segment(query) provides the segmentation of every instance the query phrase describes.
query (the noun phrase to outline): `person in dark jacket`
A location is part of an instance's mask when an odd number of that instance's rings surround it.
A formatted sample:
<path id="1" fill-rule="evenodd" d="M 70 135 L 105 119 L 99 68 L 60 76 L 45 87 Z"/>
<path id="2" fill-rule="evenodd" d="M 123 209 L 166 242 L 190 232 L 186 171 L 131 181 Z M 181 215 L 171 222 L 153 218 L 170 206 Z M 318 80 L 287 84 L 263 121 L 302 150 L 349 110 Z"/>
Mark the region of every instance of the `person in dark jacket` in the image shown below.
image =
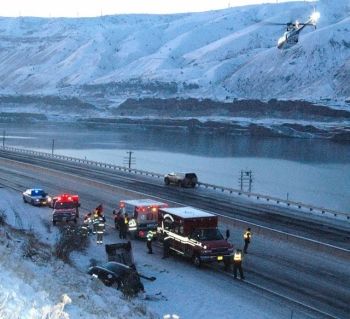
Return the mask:
<path id="1" fill-rule="evenodd" d="M 126 212 L 125 215 L 122 219 L 121 217 L 120 230 L 120 235 L 121 239 L 126 239 L 128 230 L 128 226 L 129 220 L 128 215 Z"/>
<path id="2" fill-rule="evenodd" d="M 164 259 L 169 257 L 170 251 L 170 243 L 171 237 L 167 236 L 166 236 L 163 241 L 163 256 L 162 258 Z"/>
<path id="3" fill-rule="evenodd" d="M 243 235 L 245 244 L 243 250 L 245 254 L 247 254 L 247 250 L 250 243 L 251 237 L 251 228 L 247 228 Z"/>
<path id="4" fill-rule="evenodd" d="M 152 245 L 153 238 L 154 234 L 153 236 L 153 232 L 154 231 L 150 230 L 147 233 L 147 238 L 146 236 L 147 242 L 148 254 L 153 254 Z"/>

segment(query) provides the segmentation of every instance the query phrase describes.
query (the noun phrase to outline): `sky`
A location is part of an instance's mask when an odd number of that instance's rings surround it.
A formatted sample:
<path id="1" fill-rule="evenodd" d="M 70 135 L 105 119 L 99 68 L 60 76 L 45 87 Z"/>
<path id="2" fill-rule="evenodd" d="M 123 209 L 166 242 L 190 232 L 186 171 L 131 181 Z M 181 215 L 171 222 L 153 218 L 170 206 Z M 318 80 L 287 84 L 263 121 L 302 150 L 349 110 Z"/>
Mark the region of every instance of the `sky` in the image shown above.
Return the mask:
<path id="1" fill-rule="evenodd" d="M 10 17 L 27 16 L 52 17 L 87 17 L 105 15 L 132 13 L 151 13 L 158 14 L 188 12 L 196 12 L 220 9 L 236 6 L 271 2 L 269 3 L 284 2 L 287 0 L 127 0 L 35 0 L 0 0 L 0 16 Z"/>

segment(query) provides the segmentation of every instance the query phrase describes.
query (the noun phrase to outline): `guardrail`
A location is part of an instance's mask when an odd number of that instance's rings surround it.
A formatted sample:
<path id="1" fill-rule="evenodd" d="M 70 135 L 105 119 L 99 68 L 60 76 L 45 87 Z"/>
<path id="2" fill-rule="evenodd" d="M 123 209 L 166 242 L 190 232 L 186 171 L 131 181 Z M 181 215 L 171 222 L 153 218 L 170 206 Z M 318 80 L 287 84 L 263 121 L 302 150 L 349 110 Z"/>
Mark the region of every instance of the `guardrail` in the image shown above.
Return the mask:
<path id="1" fill-rule="evenodd" d="M 244 196 L 258 200 L 280 204 L 290 207 L 294 207 L 300 209 L 305 209 L 309 211 L 331 216 L 347 220 L 350 220 L 350 213 L 341 212 L 334 210 L 306 204 L 299 202 L 282 199 L 276 197 L 255 193 L 247 192 L 236 189 L 206 183 L 198 182 L 198 186 L 203 188 L 210 189 L 224 193 L 233 194 L 240 196 Z M 52 158 L 67 161 L 99 167 L 122 171 L 122 172 L 142 175 L 160 178 L 164 178 L 163 174 L 136 169 L 129 168 L 122 166 L 79 158 L 69 157 L 69 156 L 53 154 L 25 149 L 3 146 L 0 149 L 7 151 L 21 153 L 48 158 Z"/>

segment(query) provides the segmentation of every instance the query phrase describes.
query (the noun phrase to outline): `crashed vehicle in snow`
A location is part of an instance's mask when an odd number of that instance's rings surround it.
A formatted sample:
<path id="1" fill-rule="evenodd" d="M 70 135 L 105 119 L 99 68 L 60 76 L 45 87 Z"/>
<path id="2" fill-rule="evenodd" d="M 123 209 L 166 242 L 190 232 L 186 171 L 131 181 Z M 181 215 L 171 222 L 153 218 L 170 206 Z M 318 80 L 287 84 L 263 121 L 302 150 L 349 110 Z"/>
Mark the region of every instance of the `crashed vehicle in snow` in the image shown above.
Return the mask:
<path id="1" fill-rule="evenodd" d="M 153 277 L 147 277 L 137 272 L 133 259 L 131 241 L 126 243 L 120 243 L 105 245 L 106 252 L 108 257 L 108 262 L 98 265 L 92 266 L 88 269 L 88 273 L 94 278 L 98 278 L 100 280 L 107 286 L 111 286 L 115 285 L 119 289 L 127 296 L 135 296 L 140 292 L 144 293 L 144 287 L 140 279 L 142 278 L 153 281 L 157 278 Z"/>

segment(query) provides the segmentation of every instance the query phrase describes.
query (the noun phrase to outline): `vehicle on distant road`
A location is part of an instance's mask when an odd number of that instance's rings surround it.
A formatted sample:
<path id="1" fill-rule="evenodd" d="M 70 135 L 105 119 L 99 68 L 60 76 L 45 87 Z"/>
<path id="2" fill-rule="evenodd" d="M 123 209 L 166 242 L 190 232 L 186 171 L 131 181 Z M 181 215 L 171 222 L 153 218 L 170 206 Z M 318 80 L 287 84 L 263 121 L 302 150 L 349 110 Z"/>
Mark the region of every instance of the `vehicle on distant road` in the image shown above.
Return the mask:
<path id="1" fill-rule="evenodd" d="M 213 262 L 223 262 L 227 268 L 230 264 L 233 256 L 234 249 L 233 245 L 224 238 L 218 228 L 218 216 L 213 214 L 202 211 L 193 207 L 179 207 L 175 208 L 163 208 L 159 210 L 159 225 L 157 229 L 158 235 L 160 241 L 168 236 L 170 250 L 185 257 L 190 258 L 197 267 L 200 267 L 202 263 Z"/>
<path id="2" fill-rule="evenodd" d="M 29 203 L 35 206 L 45 206 L 49 204 L 50 198 L 46 192 L 43 189 L 37 188 L 33 189 L 28 189 L 22 193 L 22 195 L 24 203 Z"/>
<path id="3" fill-rule="evenodd" d="M 169 173 L 164 176 L 164 182 L 166 185 L 173 184 L 183 187 L 190 187 L 194 188 L 197 184 L 198 183 L 198 179 L 195 173 L 177 173 L 171 172 L 173 173 Z"/>

